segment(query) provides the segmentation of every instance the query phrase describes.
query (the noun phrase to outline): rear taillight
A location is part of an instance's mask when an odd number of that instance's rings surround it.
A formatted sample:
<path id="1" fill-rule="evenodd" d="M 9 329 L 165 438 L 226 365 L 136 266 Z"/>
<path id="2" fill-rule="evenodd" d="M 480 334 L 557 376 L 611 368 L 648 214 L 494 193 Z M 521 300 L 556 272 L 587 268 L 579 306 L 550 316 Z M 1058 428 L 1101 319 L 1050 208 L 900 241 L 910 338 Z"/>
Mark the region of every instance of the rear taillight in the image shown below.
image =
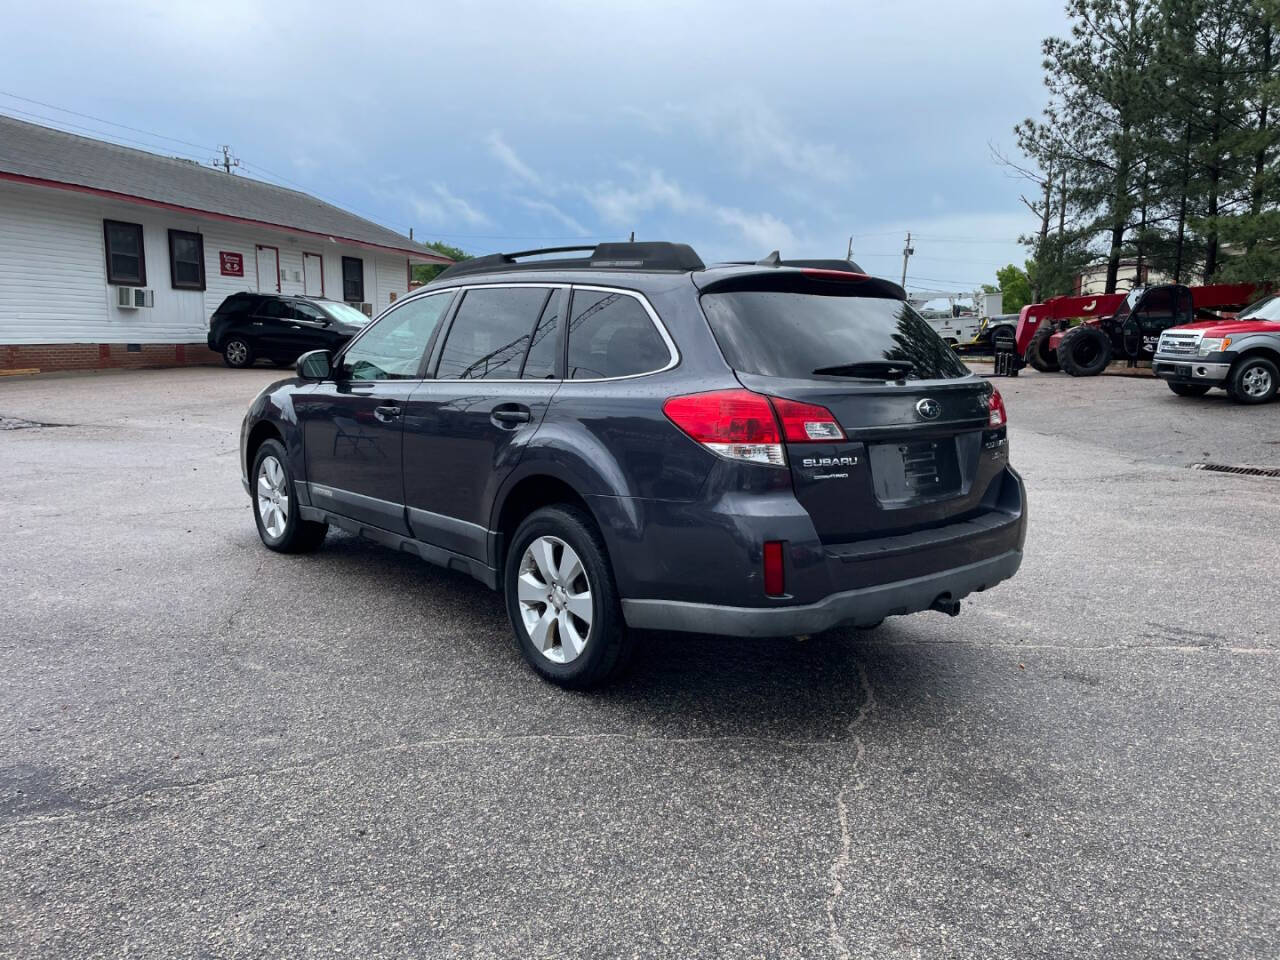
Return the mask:
<path id="1" fill-rule="evenodd" d="M 767 398 L 744 389 L 735 389 L 672 397 L 663 404 L 663 412 L 676 426 L 694 440 L 716 453 L 727 458 L 780 466 L 785 465 L 781 436 L 773 410 Z"/>
<path id="2" fill-rule="evenodd" d="M 1003 399 L 998 389 L 994 389 L 989 398 L 989 426 L 994 428 L 1007 425 L 1007 413 Z"/>
<path id="3" fill-rule="evenodd" d="M 770 398 L 782 427 L 783 435 L 788 443 L 803 443 L 845 440 L 844 432 L 830 411 L 823 406 L 804 403 L 777 397 Z"/>

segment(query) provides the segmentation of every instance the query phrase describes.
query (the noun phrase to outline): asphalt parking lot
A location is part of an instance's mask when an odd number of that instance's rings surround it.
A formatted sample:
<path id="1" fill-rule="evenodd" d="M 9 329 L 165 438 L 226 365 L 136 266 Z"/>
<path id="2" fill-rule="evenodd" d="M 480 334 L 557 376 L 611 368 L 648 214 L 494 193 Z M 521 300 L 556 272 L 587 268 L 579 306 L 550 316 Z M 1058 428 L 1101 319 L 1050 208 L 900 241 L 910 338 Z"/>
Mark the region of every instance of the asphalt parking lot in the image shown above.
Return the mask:
<path id="1" fill-rule="evenodd" d="M 1000 382 L 1010 409 L 1013 460 L 1027 478 L 1032 517 L 1025 564 L 1015 580 L 965 601 L 963 615 L 900 618 L 871 633 L 837 631 L 805 641 L 651 635 L 626 681 L 595 694 L 570 694 L 538 681 L 511 646 L 500 599 L 475 582 L 335 532 L 316 556 L 277 556 L 260 547 L 236 466 L 238 427 L 247 401 L 279 372 L 205 369 L 0 381 L 0 415 L 12 429 L 0 430 L 3 616 L 0 620 L 0 955 L 16 957 L 614 957 L 1275 957 L 1280 950 L 1280 627 L 1280 480 L 1216 475 L 1186 468 L 1193 461 L 1280 466 L 1280 406 L 1240 408 L 1219 395 L 1183 401 L 1153 380 L 1026 375 Z"/>

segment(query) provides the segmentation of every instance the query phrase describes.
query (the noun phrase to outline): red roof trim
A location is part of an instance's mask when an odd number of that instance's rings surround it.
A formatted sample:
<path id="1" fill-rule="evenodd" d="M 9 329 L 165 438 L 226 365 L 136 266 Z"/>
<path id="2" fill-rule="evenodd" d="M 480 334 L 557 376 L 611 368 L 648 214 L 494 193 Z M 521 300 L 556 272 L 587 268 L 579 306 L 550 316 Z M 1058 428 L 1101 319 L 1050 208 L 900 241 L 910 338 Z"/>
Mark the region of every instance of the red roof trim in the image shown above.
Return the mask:
<path id="1" fill-rule="evenodd" d="M 130 203 L 134 203 L 244 225 L 261 227 L 326 239 L 364 248 L 384 250 L 405 254 L 422 262 L 452 264 L 452 260 L 441 255 L 430 254 L 407 248 L 397 247 L 258 220 L 214 212 L 88 186 L 0 171 L 0 179 L 20 183 L 94 195 Z"/>

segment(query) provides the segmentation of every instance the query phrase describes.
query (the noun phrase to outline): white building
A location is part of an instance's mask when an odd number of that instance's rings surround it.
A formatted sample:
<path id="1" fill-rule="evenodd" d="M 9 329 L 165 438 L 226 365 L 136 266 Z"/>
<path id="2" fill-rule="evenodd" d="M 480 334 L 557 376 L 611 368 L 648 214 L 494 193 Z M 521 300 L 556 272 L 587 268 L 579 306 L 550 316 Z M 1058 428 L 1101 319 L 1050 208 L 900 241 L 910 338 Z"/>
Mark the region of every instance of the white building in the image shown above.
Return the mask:
<path id="1" fill-rule="evenodd" d="M 1126 293 L 1136 286 L 1146 286 L 1171 282 L 1170 278 L 1157 271 L 1152 271 L 1144 264 L 1140 270 L 1137 259 L 1126 259 L 1119 261 L 1117 276 L 1116 292 Z M 1107 260 L 1086 266 L 1075 278 L 1075 294 L 1087 296 L 1105 293 L 1108 265 Z"/>
<path id="2" fill-rule="evenodd" d="M 342 299 L 374 314 L 407 292 L 413 263 L 450 263 L 424 245 L 306 194 L 201 166 L 0 116 L 0 373 L 96 367 L 162 365 L 217 360 L 205 345 L 210 315 L 227 295 L 244 289 Z"/>

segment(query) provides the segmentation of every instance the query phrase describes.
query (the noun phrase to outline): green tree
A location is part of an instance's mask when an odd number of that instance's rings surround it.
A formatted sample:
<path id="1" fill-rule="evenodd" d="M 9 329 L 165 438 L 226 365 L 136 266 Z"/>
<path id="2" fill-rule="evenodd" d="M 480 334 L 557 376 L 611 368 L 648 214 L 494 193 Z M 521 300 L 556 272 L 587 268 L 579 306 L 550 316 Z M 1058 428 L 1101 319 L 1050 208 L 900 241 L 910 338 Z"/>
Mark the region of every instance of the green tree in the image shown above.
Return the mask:
<path id="1" fill-rule="evenodd" d="M 471 255 L 457 247 L 440 241 L 425 242 L 424 245 L 449 258 L 456 262 L 471 259 Z M 425 284 L 429 282 L 445 269 L 445 265 L 439 264 L 418 264 L 413 266 L 412 280 Z"/>
<path id="2" fill-rule="evenodd" d="M 1033 302 L 1031 281 L 1027 271 L 1014 264 L 1010 264 L 996 271 L 996 275 L 1002 299 L 1002 309 L 1007 313 L 1016 313 L 1025 305 Z"/>

